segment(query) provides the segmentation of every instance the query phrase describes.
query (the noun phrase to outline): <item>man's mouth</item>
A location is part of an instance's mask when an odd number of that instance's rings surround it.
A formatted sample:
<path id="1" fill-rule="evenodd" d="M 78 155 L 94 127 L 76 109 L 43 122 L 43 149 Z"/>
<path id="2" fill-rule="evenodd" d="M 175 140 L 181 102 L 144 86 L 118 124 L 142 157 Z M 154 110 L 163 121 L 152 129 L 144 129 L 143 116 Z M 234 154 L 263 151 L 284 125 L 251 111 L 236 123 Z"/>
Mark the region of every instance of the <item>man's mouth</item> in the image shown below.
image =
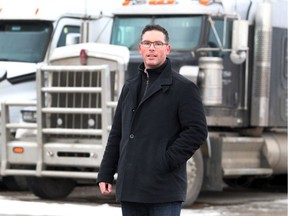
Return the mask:
<path id="1" fill-rule="evenodd" d="M 157 57 L 157 56 L 153 54 L 149 54 L 148 56 L 147 54 L 147 57 L 152 58 Z"/>

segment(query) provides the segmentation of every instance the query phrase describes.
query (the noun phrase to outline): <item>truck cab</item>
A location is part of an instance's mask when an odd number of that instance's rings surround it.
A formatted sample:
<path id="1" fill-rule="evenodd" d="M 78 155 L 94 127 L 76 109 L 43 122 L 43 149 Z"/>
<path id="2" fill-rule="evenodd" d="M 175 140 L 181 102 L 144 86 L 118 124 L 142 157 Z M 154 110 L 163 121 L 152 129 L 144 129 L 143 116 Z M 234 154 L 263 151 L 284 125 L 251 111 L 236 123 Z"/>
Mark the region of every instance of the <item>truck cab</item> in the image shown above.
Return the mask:
<path id="1" fill-rule="evenodd" d="M 92 41 L 109 42 L 108 37 L 104 34 L 109 34 L 109 27 L 107 24 L 111 23 L 111 18 L 100 16 L 100 9 L 94 4 L 88 2 L 86 5 L 80 2 L 72 6 L 66 0 L 63 5 L 57 5 L 44 1 L 40 4 L 39 1 L 30 1 L 26 2 L 13 0 L 15 1 L 1 1 L 0 6 L 0 45 L 1 49 L 0 58 L 0 88 L 1 92 L 0 99 L 0 103 L 10 98 L 32 100 L 36 98 L 35 79 L 35 74 L 37 67 L 47 61 L 55 48 L 65 46 L 71 44 L 80 42 L 80 34 L 83 29 L 83 20 L 89 21 L 90 33 L 86 38 L 87 41 Z M 15 121 L 19 121 L 19 112 L 15 112 Z M 108 33 L 104 31 L 108 28 Z M 18 5 L 16 8 L 14 4 Z"/>
<path id="2" fill-rule="evenodd" d="M 109 38 L 112 21 L 110 12 L 101 8 L 91 0 L 86 2 L 78 1 L 72 4 L 68 1 L 62 0 L 60 4 L 43 1 L 30 0 L 25 2 L 17 0 L 9 1 L 4 0 L 0 2 L 0 93 L 0 104 L 10 99 L 16 100 L 36 100 L 36 72 L 38 68 L 47 63 L 55 49 L 61 47 L 82 42 L 96 41 L 104 43 L 109 43 Z M 20 108 L 14 107 L 9 114 L 12 122 L 22 122 L 22 117 Z M 9 182 L 5 181 L 8 187 L 17 188 L 15 184 L 11 185 L 11 178 Z M 0 109 L 0 117 L 1 115 L 1 107 Z"/>
<path id="3" fill-rule="evenodd" d="M 128 46 L 131 54 L 126 76 L 127 80 L 138 72 L 138 65 L 142 62 L 142 58 L 138 52 L 138 45 L 141 41 L 140 34 L 144 26 L 148 24 L 159 24 L 168 30 L 170 38 L 171 52 L 168 57 L 171 59 L 174 70 L 182 74 L 196 83 L 201 92 L 209 130 L 209 137 L 200 150 L 188 163 L 188 190 L 186 204 L 192 203 L 200 190 L 222 190 L 223 180 L 227 183 L 245 181 L 250 184 L 255 179 L 274 175 L 287 173 L 287 111 L 287 106 L 284 102 L 287 98 L 287 19 L 278 19 L 277 14 L 287 15 L 287 2 L 279 2 L 267 0 L 235 1 L 211 1 L 203 0 L 195 1 L 187 0 L 179 1 L 167 0 L 161 1 L 153 0 L 141 1 L 125 0 L 122 7 L 115 12 L 111 40 L 111 44 Z M 276 153 L 273 149 L 278 149 Z"/>

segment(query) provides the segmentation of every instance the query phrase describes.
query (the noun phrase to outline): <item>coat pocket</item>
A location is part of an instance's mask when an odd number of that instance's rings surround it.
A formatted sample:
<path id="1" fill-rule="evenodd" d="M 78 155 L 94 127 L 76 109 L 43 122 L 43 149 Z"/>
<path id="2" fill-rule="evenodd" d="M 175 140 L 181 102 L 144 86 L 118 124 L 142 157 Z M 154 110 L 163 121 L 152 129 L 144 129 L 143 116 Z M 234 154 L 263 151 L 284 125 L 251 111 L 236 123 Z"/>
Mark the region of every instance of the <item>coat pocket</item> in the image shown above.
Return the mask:
<path id="1" fill-rule="evenodd" d="M 170 171 L 169 164 L 166 152 L 167 152 L 167 141 L 162 141 L 160 144 L 159 153 L 158 151 L 159 155 L 159 159 L 158 157 L 159 162 L 158 167 L 158 171 L 161 173 L 166 173 Z"/>

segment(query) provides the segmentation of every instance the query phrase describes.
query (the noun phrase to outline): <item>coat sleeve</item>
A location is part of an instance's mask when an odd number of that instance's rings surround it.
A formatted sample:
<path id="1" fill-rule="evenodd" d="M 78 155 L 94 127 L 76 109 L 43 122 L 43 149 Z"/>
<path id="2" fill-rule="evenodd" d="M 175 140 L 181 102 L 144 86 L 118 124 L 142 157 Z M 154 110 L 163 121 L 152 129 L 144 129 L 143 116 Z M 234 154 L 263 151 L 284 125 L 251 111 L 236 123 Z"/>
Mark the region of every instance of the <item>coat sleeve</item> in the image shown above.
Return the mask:
<path id="1" fill-rule="evenodd" d="M 206 119 L 202 102 L 198 87 L 194 83 L 190 82 L 181 86 L 179 93 L 179 100 L 178 115 L 180 127 L 180 132 L 177 137 L 167 150 L 166 156 L 170 170 L 174 170 L 185 163 L 192 157 L 195 152 L 205 141 L 207 137 L 208 133 Z"/>
<path id="2" fill-rule="evenodd" d="M 126 86 L 124 86 L 121 93 L 116 109 L 111 130 L 109 134 L 108 140 L 100 166 L 100 167 L 97 179 L 97 183 L 102 182 L 112 183 L 114 179 L 114 174 L 116 173 L 118 164 L 119 156 L 119 148 L 121 139 L 122 129 L 121 104 L 123 100 L 123 94 L 125 87 Z"/>

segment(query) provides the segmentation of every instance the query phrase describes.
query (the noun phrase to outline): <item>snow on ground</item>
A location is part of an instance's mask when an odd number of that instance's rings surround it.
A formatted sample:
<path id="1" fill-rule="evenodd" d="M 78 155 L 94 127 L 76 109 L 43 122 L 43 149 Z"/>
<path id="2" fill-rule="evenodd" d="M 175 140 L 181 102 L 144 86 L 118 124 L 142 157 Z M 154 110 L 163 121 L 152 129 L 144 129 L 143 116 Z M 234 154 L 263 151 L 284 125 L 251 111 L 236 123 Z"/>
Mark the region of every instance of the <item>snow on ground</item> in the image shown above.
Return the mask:
<path id="1" fill-rule="evenodd" d="M 91 206 L 92 205 L 76 204 L 68 204 L 50 203 L 36 202 L 13 200 L 6 200 L 4 196 L 0 197 L 0 215 L 11 215 L 15 216 L 19 215 L 24 216 L 24 215 L 35 216 L 90 216 L 100 215 L 99 216 L 105 215 L 118 216 L 122 216 L 120 207 L 108 205 L 108 204 L 97 205 Z M 189 216 L 193 215 L 194 216 L 218 216 L 221 214 L 214 210 L 209 210 L 205 211 L 201 210 L 193 210 L 183 209 L 181 216 Z"/>
<path id="2" fill-rule="evenodd" d="M 102 216 L 106 215 L 117 216 L 121 216 L 121 210 L 119 206 L 114 206 L 106 204 L 97 204 L 93 205 L 81 204 L 73 204 L 53 203 L 33 201 L 24 201 L 9 199 L 8 198 L 0 195 L 0 216 L 36 216 L 93 216 L 97 215 Z M 230 210 L 225 207 L 216 208 L 211 206 L 200 209 L 183 209 L 181 215 L 182 216 L 214 216 L 227 215 Z M 282 200 L 270 201 L 270 204 L 275 203 L 271 205 L 287 205 L 287 199 Z M 243 209 L 243 205 L 241 208 Z"/>

